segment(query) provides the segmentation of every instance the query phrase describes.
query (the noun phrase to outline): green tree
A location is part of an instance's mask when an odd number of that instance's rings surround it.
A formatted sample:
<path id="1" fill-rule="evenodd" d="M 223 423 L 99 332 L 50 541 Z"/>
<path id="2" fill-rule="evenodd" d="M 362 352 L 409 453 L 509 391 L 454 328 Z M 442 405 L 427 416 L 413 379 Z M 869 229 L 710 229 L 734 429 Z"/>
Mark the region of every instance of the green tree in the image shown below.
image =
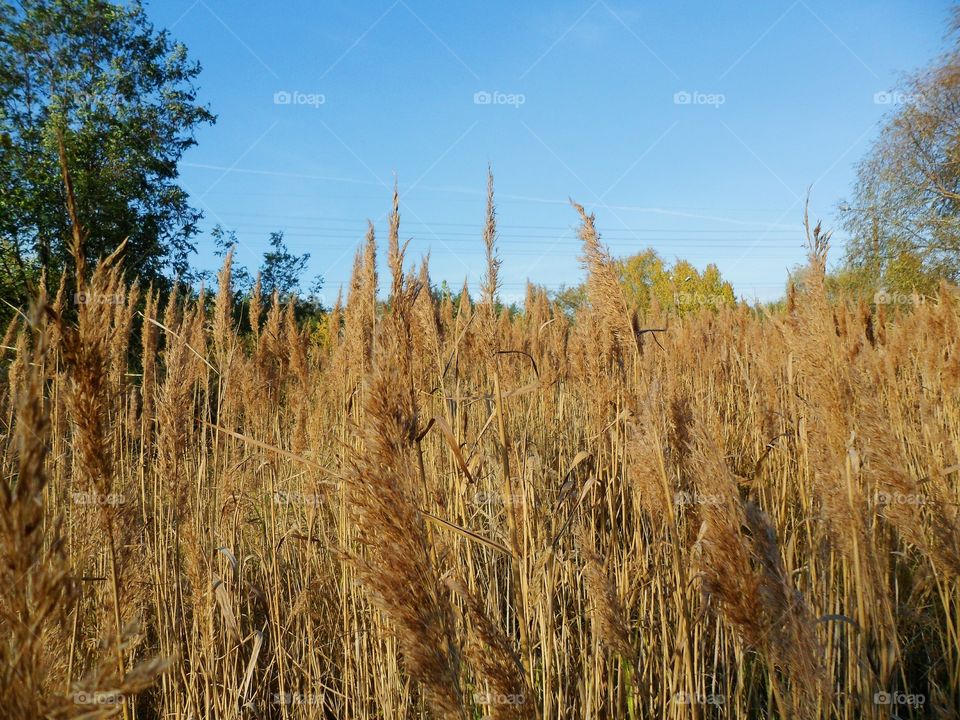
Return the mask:
<path id="1" fill-rule="evenodd" d="M 246 267 L 237 262 L 236 253 L 239 243 L 235 230 L 226 230 L 218 223 L 210 232 L 215 248 L 214 253 L 216 257 L 224 259 L 230 251 L 234 251 L 231 274 L 232 288 L 233 292 L 241 296 L 248 295 L 253 287 L 254 281 Z M 205 271 L 203 279 L 208 282 L 215 276 L 211 273 Z"/>
<path id="2" fill-rule="evenodd" d="M 216 120 L 209 110 L 197 104 L 194 82 L 201 67 L 188 59 L 186 48 L 152 26 L 138 0 L 122 4 L 99 0 L 20 0 L 15 6 L 0 0 L 0 253 L 10 296 L 22 301 L 37 267 L 46 270 L 54 283 L 69 261 L 69 224 L 58 154 L 58 138 L 62 136 L 77 203 L 78 218 L 88 234 L 84 247 L 89 261 L 112 251 L 124 238 L 128 240 L 124 257 L 125 269 L 161 286 L 169 273 L 186 276 L 200 212 L 190 207 L 186 191 L 177 184 L 179 159 L 193 143 L 196 127 Z"/>
<path id="3" fill-rule="evenodd" d="M 568 286 L 562 283 L 558 289 L 547 294 L 551 300 L 557 304 L 566 314 L 571 315 L 577 311 L 586 301 L 586 290 L 584 285 Z"/>
<path id="4" fill-rule="evenodd" d="M 291 253 L 284 240 L 282 231 L 271 232 L 268 240 L 269 248 L 264 252 L 262 262 L 257 272 L 263 294 L 270 298 L 275 290 L 282 302 L 295 299 L 297 318 L 316 315 L 325 311 L 325 303 L 322 294 L 324 279 L 322 275 L 315 276 L 305 295 L 301 295 L 301 280 L 311 254 L 298 255 Z M 238 260 L 236 251 L 241 245 L 235 230 L 226 230 L 218 223 L 210 232 L 215 248 L 214 253 L 216 257 L 224 259 L 230 251 L 235 251 L 231 268 L 231 284 L 236 302 L 242 305 L 248 302 L 256 280 L 251 272 Z M 205 270 L 193 274 L 205 283 L 216 283 L 216 273 Z"/>
<path id="5" fill-rule="evenodd" d="M 299 293 L 301 278 L 308 262 L 310 254 L 297 255 L 290 252 L 283 239 L 283 231 L 270 233 L 269 243 L 270 249 L 265 252 L 260 271 L 263 292 L 268 295 L 276 291 L 283 300 Z M 322 278 L 318 277 L 311 288 L 311 295 L 315 297 L 322 285 Z"/>
<path id="6" fill-rule="evenodd" d="M 681 314 L 703 308 L 715 309 L 719 306 L 736 302 L 732 285 L 723 279 L 716 265 L 710 263 L 701 274 L 689 261 L 679 259 L 671 266 L 666 263 L 655 250 L 649 248 L 641 252 L 618 260 L 621 282 L 627 303 L 630 307 L 643 311 L 649 310 L 654 300 L 662 309 L 674 311 Z M 571 315 L 587 302 L 586 288 L 583 284 L 572 286 L 561 285 L 559 289 L 550 293 L 551 300 L 559 305 L 566 313 Z"/>
<path id="7" fill-rule="evenodd" d="M 652 298 L 657 293 L 665 297 L 657 297 L 662 307 L 665 301 L 669 303 L 670 290 L 665 288 L 667 271 L 664 267 L 663 261 L 653 249 L 648 249 L 620 261 L 621 282 L 624 286 L 628 304 L 635 308 L 646 309 L 650 307 Z"/>
<path id="8" fill-rule="evenodd" d="M 715 309 L 722 305 L 736 303 L 732 285 L 723 279 L 716 265 L 710 263 L 701 274 L 689 261 L 678 259 L 671 267 L 651 248 L 620 261 L 621 276 L 628 304 L 641 310 L 649 310 L 654 299 L 661 308 L 673 310 L 681 314 L 705 308 Z"/>
<path id="9" fill-rule="evenodd" d="M 960 11 L 956 11 L 951 25 L 954 47 L 930 67 L 908 79 L 900 92 L 878 94 L 879 100 L 897 104 L 867 157 L 860 163 L 852 200 L 839 206 L 849 238 L 844 259 L 845 279 L 861 286 L 902 291 L 930 289 L 941 277 L 956 282 L 960 279 L 960 31 Z"/>

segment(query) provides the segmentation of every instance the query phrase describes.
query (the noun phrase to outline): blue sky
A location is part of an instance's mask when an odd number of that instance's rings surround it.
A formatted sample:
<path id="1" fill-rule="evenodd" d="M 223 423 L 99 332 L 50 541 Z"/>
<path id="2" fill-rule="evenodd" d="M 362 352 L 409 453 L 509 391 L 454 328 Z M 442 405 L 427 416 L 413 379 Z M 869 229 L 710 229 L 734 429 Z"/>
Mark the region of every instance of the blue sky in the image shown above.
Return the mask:
<path id="1" fill-rule="evenodd" d="M 401 236 L 410 239 L 410 258 L 431 252 L 431 278 L 459 287 L 466 276 L 476 289 L 484 268 L 481 236 L 487 163 L 495 173 L 505 300 L 521 298 L 527 278 L 552 288 L 582 280 L 570 196 L 595 212 L 605 241 L 618 256 L 653 247 L 666 259 L 685 258 L 701 268 L 714 261 L 744 299 L 767 301 L 782 295 L 788 269 L 803 260 L 802 200 L 812 184 L 812 212 L 835 227 L 837 204 L 849 194 L 858 162 L 898 98 L 883 93 L 942 52 L 950 2 L 938 0 L 711 0 L 629 3 L 619 0 L 455 3 L 432 0 L 260 1 L 236 0 L 155 0 L 146 7 L 155 25 L 168 28 L 203 66 L 200 97 L 220 118 L 202 131 L 181 165 L 182 181 L 206 216 L 205 231 L 218 222 L 237 231 L 242 247 L 237 260 L 255 267 L 271 230 L 283 230 L 291 250 L 312 253 L 308 275 L 323 274 L 328 303 L 349 277 L 353 256 L 370 218 L 384 240 L 394 175 L 401 190 Z M 200 266 L 214 266 L 208 232 L 198 238 Z"/>

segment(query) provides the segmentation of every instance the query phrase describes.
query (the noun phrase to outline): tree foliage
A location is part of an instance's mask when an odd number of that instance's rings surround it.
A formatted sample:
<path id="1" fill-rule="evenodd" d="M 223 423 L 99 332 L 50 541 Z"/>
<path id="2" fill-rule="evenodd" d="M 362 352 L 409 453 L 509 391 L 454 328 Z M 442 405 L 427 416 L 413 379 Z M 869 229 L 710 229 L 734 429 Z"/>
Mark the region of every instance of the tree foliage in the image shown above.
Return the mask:
<path id="1" fill-rule="evenodd" d="M 310 254 L 297 255 L 290 252 L 284 241 L 282 231 L 270 233 L 269 243 L 270 249 L 265 252 L 260 271 L 263 290 L 267 295 L 277 292 L 281 298 L 286 298 L 300 291 L 300 280 L 306 267 Z"/>
<path id="2" fill-rule="evenodd" d="M 716 265 L 710 264 L 701 272 L 687 260 L 679 259 L 671 265 L 651 248 L 618 261 L 620 280 L 628 306 L 641 311 L 648 311 L 655 302 L 658 307 L 682 314 L 704 308 L 715 309 L 719 306 L 736 302 L 732 285 L 723 279 Z M 563 286 L 550 294 L 551 299 L 570 315 L 588 301 L 584 285 Z"/>
<path id="3" fill-rule="evenodd" d="M 69 224 L 58 156 L 58 135 L 62 135 L 81 222 L 88 234 L 84 247 L 89 260 L 108 254 L 126 238 L 125 268 L 160 286 L 169 274 L 186 275 L 200 213 L 189 206 L 187 192 L 177 184 L 179 159 L 193 143 L 196 128 L 215 119 L 208 109 L 197 104 L 194 82 L 201 67 L 188 59 L 186 48 L 152 26 L 138 0 L 120 5 L 106 0 L 20 0 L 15 7 L 0 0 L 0 254 L 10 297 L 23 298 L 39 267 L 55 279 L 68 263 Z"/>
<path id="4" fill-rule="evenodd" d="M 628 304 L 641 310 L 648 310 L 655 302 L 661 308 L 674 310 L 680 314 L 705 308 L 716 308 L 722 305 L 736 303 L 731 283 L 723 281 L 717 265 L 709 264 L 702 273 L 688 261 L 679 258 L 673 265 L 668 265 L 652 248 L 642 252 L 620 261 L 622 282 L 626 293 Z"/>
<path id="5" fill-rule="evenodd" d="M 291 252 L 284 241 L 283 232 L 271 232 L 269 239 L 269 249 L 264 252 L 262 261 L 255 277 L 238 259 L 236 252 L 241 245 L 235 230 L 226 230 L 218 223 L 210 232 L 215 247 L 214 255 L 224 259 L 230 251 L 234 251 L 231 275 L 232 291 L 240 304 L 248 301 L 256 281 L 260 281 L 260 291 L 269 298 L 275 291 L 281 301 L 295 300 L 298 317 L 324 312 L 324 299 L 321 293 L 324 285 L 323 275 L 316 275 L 304 295 L 301 281 L 311 254 L 307 253 L 299 255 Z M 208 271 L 194 273 L 205 282 L 214 280 L 214 275 Z"/>
<path id="6" fill-rule="evenodd" d="M 929 290 L 942 278 L 955 282 L 960 281 L 960 31 L 960 12 L 956 13 L 951 27 L 954 47 L 935 64 L 909 78 L 902 91 L 884 95 L 885 99 L 900 103 L 886 121 L 868 156 L 860 163 L 852 201 L 841 205 L 845 229 L 850 233 L 842 279 L 856 289 Z"/>
<path id="7" fill-rule="evenodd" d="M 584 285 L 579 285 L 569 286 L 562 284 L 557 290 L 550 293 L 550 298 L 569 315 L 573 315 L 586 301 L 586 290 Z"/>

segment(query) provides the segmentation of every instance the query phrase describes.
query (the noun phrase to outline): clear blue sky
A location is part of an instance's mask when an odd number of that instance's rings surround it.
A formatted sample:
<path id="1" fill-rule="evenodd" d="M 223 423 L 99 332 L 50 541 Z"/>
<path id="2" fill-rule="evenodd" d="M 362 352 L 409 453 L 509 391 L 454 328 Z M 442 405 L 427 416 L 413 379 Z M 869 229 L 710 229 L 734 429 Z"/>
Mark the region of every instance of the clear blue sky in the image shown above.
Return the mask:
<path id="1" fill-rule="evenodd" d="M 802 209 L 807 186 L 812 185 L 812 212 L 835 226 L 836 206 L 850 191 L 856 166 L 892 105 L 876 101 L 876 94 L 894 87 L 903 74 L 923 66 L 943 50 L 949 2 L 938 0 L 710 0 L 630 3 L 620 0 L 441 2 L 437 0 L 274 0 L 155 0 L 146 6 L 153 21 L 184 42 L 202 66 L 201 97 L 219 117 L 217 125 L 202 129 L 182 165 L 182 180 L 205 215 L 204 231 L 218 222 L 237 231 L 243 247 L 238 260 L 255 267 L 271 230 L 283 230 L 292 250 L 311 253 L 309 273 L 325 275 L 327 302 L 349 278 L 354 252 L 371 218 L 384 241 L 394 173 L 401 189 L 401 233 L 414 260 L 429 250 L 433 280 L 459 286 L 467 276 L 475 289 L 483 271 L 482 228 L 487 162 L 496 178 L 505 300 L 520 298 L 527 278 L 552 288 L 582 280 L 570 196 L 595 211 L 606 243 L 621 256 L 652 246 L 667 259 L 683 257 L 700 267 L 714 261 L 742 297 L 764 301 L 781 296 L 788 269 L 803 260 Z M 201 266 L 214 265 L 207 231 L 198 240 Z"/>

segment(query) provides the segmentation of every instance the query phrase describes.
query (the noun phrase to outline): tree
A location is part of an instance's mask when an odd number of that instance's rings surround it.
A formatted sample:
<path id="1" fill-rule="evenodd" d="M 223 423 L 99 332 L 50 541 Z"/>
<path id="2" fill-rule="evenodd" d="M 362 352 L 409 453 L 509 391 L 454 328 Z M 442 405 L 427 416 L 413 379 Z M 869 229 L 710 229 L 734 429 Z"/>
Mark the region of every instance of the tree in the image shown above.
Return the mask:
<path id="1" fill-rule="evenodd" d="M 710 263 L 701 274 L 689 261 L 679 259 L 670 267 L 654 249 L 648 248 L 640 253 L 618 260 L 621 284 L 629 307 L 644 311 L 649 310 L 655 300 L 660 307 L 681 314 L 703 308 L 715 309 L 724 304 L 732 305 L 736 302 L 732 285 L 723 279 L 716 265 Z M 559 289 L 549 294 L 551 299 L 570 316 L 588 301 L 585 285 L 567 286 L 562 284 Z"/>
<path id="2" fill-rule="evenodd" d="M 654 286 L 662 286 L 665 281 L 666 271 L 661 258 L 653 249 L 649 249 L 620 261 L 621 280 L 629 304 L 634 307 L 645 309 L 650 307 Z"/>
<path id="3" fill-rule="evenodd" d="M 88 235 L 84 245 L 88 261 L 107 254 L 126 238 L 125 269 L 161 286 L 169 272 L 185 276 L 200 213 L 190 207 L 186 191 L 177 184 L 178 162 L 186 149 L 195 144 L 194 131 L 199 126 L 216 120 L 208 109 L 197 104 L 194 82 L 201 68 L 188 59 L 185 47 L 151 25 L 139 1 L 117 4 L 104 0 L 19 0 L 16 7 L 0 0 L 0 253 L 12 296 L 22 300 L 28 293 L 32 274 L 42 267 L 55 282 L 69 262 L 69 224 L 58 156 L 58 136 L 63 138 L 80 220 Z"/>
<path id="4" fill-rule="evenodd" d="M 701 274 L 689 261 L 679 259 L 670 267 L 652 248 L 620 261 L 621 278 L 628 304 L 641 310 L 649 310 L 654 299 L 661 308 L 672 309 L 680 314 L 705 308 L 715 309 L 719 306 L 736 303 L 732 285 L 723 279 L 716 265 L 710 263 Z"/>
<path id="5" fill-rule="evenodd" d="M 264 253 L 264 259 L 260 271 L 263 292 L 268 295 L 276 291 L 281 298 L 285 299 L 297 293 L 300 289 L 300 280 L 311 254 L 295 255 L 290 252 L 283 240 L 283 231 L 270 233 L 269 244 L 271 249 Z M 316 282 L 310 292 L 316 293 L 319 289 Z M 322 279 L 318 279 L 320 286 L 322 286 Z"/>
<path id="6" fill-rule="evenodd" d="M 586 289 L 584 285 L 568 286 L 562 283 L 558 289 L 548 294 L 551 300 L 557 304 L 567 315 L 573 315 L 586 301 Z"/>
<path id="7" fill-rule="evenodd" d="M 211 231 L 211 236 L 214 242 L 215 248 L 214 253 L 216 257 L 223 259 L 232 251 L 236 252 L 239 242 L 235 230 L 226 230 L 218 223 Z M 254 282 L 248 270 L 237 262 L 234 255 L 231 274 L 233 292 L 241 296 L 249 294 L 253 286 Z M 211 278 L 212 273 L 204 273 L 204 280 Z"/>
<path id="8" fill-rule="evenodd" d="M 951 28 L 956 45 L 934 65 L 908 79 L 902 91 L 884 97 L 903 102 L 887 120 L 868 156 L 860 163 L 852 201 L 839 206 L 850 236 L 844 260 L 848 280 L 865 289 L 884 287 L 891 290 L 930 289 L 941 277 L 956 282 L 960 279 L 960 31 L 960 11 L 956 11 Z"/>
<path id="9" fill-rule="evenodd" d="M 261 292 L 269 297 L 276 291 L 281 301 L 295 300 L 297 317 L 316 315 L 325 311 L 323 293 L 324 279 L 322 275 L 315 276 L 305 296 L 300 296 L 302 276 L 310 256 L 309 252 L 298 256 L 290 252 L 284 241 L 282 231 L 270 233 L 268 250 L 264 252 L 262 262 L 257 274 L 261 284 Z M 235 256 L 240 243 L 235 230 L 226 230 L 218 223 L 210 232 L 215 246 L 214 255 L 224 260 L 230 251 L 234 251 L 231 273 L 231 285 L 236 301 L 242 305 L 248 301 L 255 283 L 253 275 Z M 216 275 L 208 270 L 193 272 L 195 277 L 205 282 L 213 281 Z"/>

